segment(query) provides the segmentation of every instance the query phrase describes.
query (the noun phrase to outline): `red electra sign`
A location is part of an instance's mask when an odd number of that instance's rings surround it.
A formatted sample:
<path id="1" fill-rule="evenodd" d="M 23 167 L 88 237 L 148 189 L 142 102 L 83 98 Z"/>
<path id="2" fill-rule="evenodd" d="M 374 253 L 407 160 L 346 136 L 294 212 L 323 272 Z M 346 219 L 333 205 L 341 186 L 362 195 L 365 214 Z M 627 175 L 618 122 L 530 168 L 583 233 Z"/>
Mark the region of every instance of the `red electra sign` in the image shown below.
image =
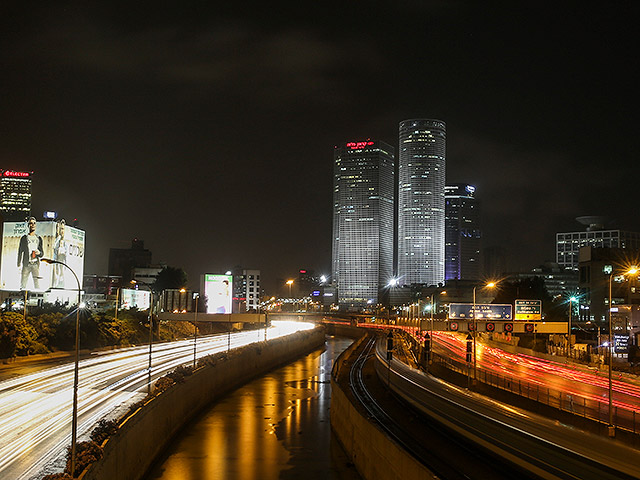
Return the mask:
<path id="1" fill-rule="evenodd" d="M 360 149 L 364 148 L 368 146 L 374 145 L 374 141 L 366 141 L 362 142 L 348 142 L 345 147 L 348 147 L 352 149 Z"/>
<path id="2" fill-rule="evenodd" d="M 28 177 L 30 176 L 30 172 L 26 172 L 10 171 L 8 170 L 3 172 L 3 176 L 6 177 L 17 177 L 21 178 Z"/>

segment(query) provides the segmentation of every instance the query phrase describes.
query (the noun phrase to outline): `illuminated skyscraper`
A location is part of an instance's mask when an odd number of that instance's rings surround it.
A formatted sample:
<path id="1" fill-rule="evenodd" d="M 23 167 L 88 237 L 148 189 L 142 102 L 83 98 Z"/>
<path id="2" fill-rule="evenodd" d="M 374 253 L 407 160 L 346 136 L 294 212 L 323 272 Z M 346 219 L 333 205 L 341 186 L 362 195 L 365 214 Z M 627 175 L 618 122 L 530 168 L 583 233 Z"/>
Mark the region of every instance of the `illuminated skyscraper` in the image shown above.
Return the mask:
<path id="1" fill-rule="evenodd" d="M 21 172 L 17 171 L 0 169 L 0 213 L 3 221 L 24 221 L 27 217 L 31 215 L 31 189 L 33 172 Z"/>
<path id="2" fill-rule="evenodd" d="M 399 180 L 398 213 L 398 280 L 401 285 L 419 284 L 434 285 L 445 282 L 445 184 L 446 154 L 446 126 L 443 121 L 426 119 L 412 119 L 400 122 L 399 131 Z"/>
<path id="3" fill-rule="evenodd" d="M 475 197 L 475 187 L 467 184 L 454 184 L 445 187 L 445 280 L 455 279 L 460 280 L 477 280 L 481 278 L 480 266 L 481 237 L 480 220 L 480 207 L 479 202 Z"/>
<path id="4" fill-rule="evenodd" d="M 379 303 L 381 290 L 387 285 L 393 274 L 394 206 L 394 148 L 384 142 L 367 140 L 363 142 L 350 142 L 334 148 L 334 194 L 332 268 L 339 304 L 346 308 L 360 308 Z"/>

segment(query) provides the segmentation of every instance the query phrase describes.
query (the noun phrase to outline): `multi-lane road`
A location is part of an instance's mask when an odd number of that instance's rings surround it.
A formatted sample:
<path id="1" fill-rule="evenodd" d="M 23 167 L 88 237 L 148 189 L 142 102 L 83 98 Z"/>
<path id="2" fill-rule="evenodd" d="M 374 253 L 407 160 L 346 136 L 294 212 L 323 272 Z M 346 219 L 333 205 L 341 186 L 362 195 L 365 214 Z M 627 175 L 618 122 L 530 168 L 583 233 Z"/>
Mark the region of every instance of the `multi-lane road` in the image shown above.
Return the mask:
<path id="1" fill-rule="evenodd" d="M 64 364 L 0 382 L 0 478 L 23 480 L 38 478 L 45 473 L 61 471 L 64 465 L 65 448 L 70 445 L 74 363 Z M 149 383 L 149 345 L 92 354 L 89 358 L 81 360 L 79 366 L 78 411 L 78 440 L 86 438 L 96 423 L 103 418 L 114 418 L 125 412 L 128 407 L 146 395 Z M 270 329 L 201 337 L 197 338 L 197 358 L 256 342 L 290 334 L 295 331 L 313 328 L 312 323 L 274 322 Z M 193 338 L 169 343 L 153 344 L 151 378 L 152 382 L 179 366 L 193 361 L 194 349 Z"/>

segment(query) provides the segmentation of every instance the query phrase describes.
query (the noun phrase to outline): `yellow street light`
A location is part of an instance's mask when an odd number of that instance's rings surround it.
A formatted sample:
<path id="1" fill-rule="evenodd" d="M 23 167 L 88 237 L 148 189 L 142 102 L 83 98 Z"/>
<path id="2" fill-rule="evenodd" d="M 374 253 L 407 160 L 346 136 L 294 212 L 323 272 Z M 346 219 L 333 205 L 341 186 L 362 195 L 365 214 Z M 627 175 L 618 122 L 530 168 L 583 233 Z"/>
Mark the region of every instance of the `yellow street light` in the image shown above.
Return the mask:
<path id="1" fill-rule="evenodd" d="M 473 286 L 473 311 L 472 309 L 473 316 L 473 384 L 475 385 L 477 382 L 477 357 L 476 340 L 477 336 L 476 303 L 476 292 L 477 286 Z M 496 288 L 496 282 L 487 282 L 482 288 Z"/>
<path id="2" fill-rule="evenodd" d="M 614 340 L 613 338 L 612 315 L 612 280 L 615 275 L 612 268 L 609 273 L 609 301 L 608 305 L 609 313 L 609 330 L 608 353 L 609 366 L 608 377 L 608 402 L 609 418 L 608 433 L 610 437 L 615 437 L 615 428 L 613 424 L 612 385 L 612 370 L 613 354 L 612 356 Z M 632 266 L 625 272 L 618 274 L 618 276 L 633 275 L 637 275 L 639 271 L 637 266 Z"/>

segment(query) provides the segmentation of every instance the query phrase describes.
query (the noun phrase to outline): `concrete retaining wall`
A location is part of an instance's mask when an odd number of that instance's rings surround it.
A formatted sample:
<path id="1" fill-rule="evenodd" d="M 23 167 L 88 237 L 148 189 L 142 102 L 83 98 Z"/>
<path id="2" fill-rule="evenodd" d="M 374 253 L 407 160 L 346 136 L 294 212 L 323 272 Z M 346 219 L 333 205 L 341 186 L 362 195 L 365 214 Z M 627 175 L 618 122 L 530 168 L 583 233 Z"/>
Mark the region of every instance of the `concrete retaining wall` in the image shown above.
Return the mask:
<path id="1" fill-rule="evenodd" d="M 361 476 L 367 480 L 380 480 L 435 479 L 436 477 L 426 467 L 416 460 L 382 431 L 352 404 L 351 400 L 334 379 L 341 373 L 348 374 L 340 371 L 349 355 L 356 349 L 356 342 L 338 358 L 337 363 L 333 370 L 331 385 L 332 389 L 331 407 L 330 414 L 332 428 L 342 446 Z"/>
<path id="2" fill-rule="evenodd" d="M 198 369 L 182 383 L 178 384 L 151 400 L 143 407 L 128 417 L 120 426 L 117 433 L 106 441 L 102 459 L 91 466 L 81 478 L 85 480 L 110 480 L 119 479 L 136 480 L 142 478 L 156 458 L 179 430 L 191 419 L 210 403 L 252 379 L 278 366 L 289 362 L 323 345 L 325 332 L 321 326 L 314 329 L 244 347 L 231 351 L 229 356 L 222 354 L 215 363 Z"/>

